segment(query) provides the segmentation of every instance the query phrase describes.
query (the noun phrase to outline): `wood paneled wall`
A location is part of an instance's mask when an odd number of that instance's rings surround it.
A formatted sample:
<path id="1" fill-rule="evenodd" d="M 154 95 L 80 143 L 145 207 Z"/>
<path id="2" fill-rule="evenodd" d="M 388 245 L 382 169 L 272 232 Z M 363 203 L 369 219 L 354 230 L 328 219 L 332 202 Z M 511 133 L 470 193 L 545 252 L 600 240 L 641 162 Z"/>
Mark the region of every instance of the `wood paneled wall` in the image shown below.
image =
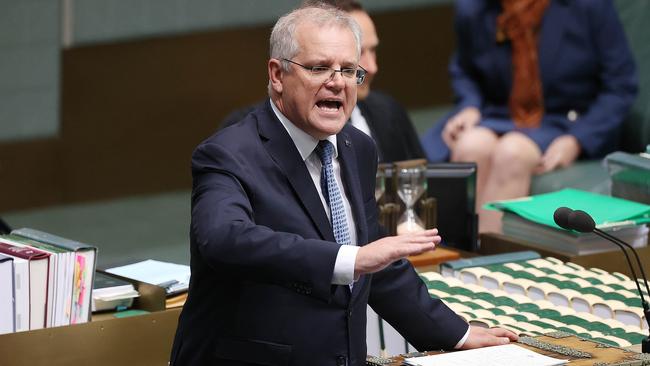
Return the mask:
<path id="1" fill-rule="evenodd" d="M 218 128 L 219 121 L 233 110 L 255 102 L 266 97 L 268 41 L 271 25 L 81 47 L 62 51 L 61 131 L 58 138 L 53 139 L 0 144 L 0 212 L 25 208 L 191 188 L 190 155 L 196 145 Z M 453 48 L 452 10 L 449 4 L 373 14 L 381 41 L 379 52 L 380 71 L 372 87 L 389 92 L 408 107 L 422 107 L 451 102 L 451 95 L 447 73 L 447 63 Z"/>

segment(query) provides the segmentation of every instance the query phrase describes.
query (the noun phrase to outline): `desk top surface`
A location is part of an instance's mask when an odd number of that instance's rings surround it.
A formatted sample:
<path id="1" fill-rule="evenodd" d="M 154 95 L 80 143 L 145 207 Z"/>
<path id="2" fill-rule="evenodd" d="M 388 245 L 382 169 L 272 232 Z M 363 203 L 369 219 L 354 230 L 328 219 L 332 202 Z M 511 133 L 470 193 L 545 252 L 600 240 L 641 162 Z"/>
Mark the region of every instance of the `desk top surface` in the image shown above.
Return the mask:
<path id="1" fill-rule="evenodd" d="M 590 340 L 583 339 L 563 332 L 556 332 L 536 337 L 521 337 L 517 344 L 538 353 L 551 357 L 570 360 L 570 366 L 587 366 L 598 365 L 619 366 L 646 365 L 650 364 L 650 355 L 639 353 L 632 350 L 609 346 Z M 445 351 L 434 351 L 432 352 L 419 352 L 394 356 L 389 358 L 369 357 L 366 364 L 370 366 L 402 366 L 404 358 L 439 354 Z"/>

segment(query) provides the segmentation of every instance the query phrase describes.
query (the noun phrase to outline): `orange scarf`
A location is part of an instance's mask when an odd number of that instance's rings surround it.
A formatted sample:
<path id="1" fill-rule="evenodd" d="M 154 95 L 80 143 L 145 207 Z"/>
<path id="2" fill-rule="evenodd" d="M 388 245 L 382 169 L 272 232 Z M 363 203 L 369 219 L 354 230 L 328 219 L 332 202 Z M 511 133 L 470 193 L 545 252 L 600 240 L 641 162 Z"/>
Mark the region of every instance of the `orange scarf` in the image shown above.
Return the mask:
<path id="1" fill-rule="evenodd" d="M 509 107 L 512 119 L 518 128 L 532 128 L 540 126 L 544 111 L 544 105 L 541 80 L 539 71 L 537 42 L 538 38 L 538 31 L 546 8 L 551 0 L 500 0 L 503 10 L 497 19 L 497 41 L 510 40 L 512 45 L 512 54 L 513 74 L 512 87 L 509 99 Z"/>

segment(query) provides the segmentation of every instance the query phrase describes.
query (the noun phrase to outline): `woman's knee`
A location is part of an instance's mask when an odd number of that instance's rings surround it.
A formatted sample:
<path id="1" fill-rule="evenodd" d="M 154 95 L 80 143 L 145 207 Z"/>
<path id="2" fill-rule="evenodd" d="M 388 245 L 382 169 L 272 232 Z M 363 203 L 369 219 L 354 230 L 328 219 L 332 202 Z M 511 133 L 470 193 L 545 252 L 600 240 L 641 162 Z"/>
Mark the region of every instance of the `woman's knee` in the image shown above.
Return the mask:
<path id="1" fill-rule="evenodd" d="M 483 128 L 475 128 L 470 131 L 463 133 L 459 138 L 452 151 L 452 160 L 457 161 L 481 161 L 490 158 L 498 141 L 498 137 L 492 132 Z"/>
<path id="2" fill-rule="evenodd" d="M 541 151 L 534 141 L 522 134 L 514 132 L 504 135 L 495 146 L 492 158 L 492 164 L 494 168 L 499 168 L 509 170 L 532 171 L 539 163 L 541 158 Z"/>

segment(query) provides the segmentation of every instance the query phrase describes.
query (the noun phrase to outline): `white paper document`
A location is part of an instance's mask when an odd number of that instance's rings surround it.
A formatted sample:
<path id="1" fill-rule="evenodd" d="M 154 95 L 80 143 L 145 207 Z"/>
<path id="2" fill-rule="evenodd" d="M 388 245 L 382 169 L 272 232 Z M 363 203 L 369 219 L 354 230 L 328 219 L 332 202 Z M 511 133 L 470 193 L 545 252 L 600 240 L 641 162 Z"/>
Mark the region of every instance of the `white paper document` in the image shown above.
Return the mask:
<path id="1" fill-rule="evenodd" d="M 123 266 L 107 269 L 106 272 L 148 283 L 160 286 L 165 288 L 168 294 L 180 291 L 187 290 L 190 277 L 190 266 L 159 261 L 155 260 L 146 260 L 144 261 Z"/>
<path id="2" fill-rule="evenodd" d="M 505 366 L 511 365 L 542 366 L 549 366 L 562 365 L 566 364 L 568 360 L 557 359 L 539 354 L 514 344 L 508 344 L 506 345 L 490 347 L 419 357 L 408 358 L 404 360 L 405 364 L 413 366 Z"/>

